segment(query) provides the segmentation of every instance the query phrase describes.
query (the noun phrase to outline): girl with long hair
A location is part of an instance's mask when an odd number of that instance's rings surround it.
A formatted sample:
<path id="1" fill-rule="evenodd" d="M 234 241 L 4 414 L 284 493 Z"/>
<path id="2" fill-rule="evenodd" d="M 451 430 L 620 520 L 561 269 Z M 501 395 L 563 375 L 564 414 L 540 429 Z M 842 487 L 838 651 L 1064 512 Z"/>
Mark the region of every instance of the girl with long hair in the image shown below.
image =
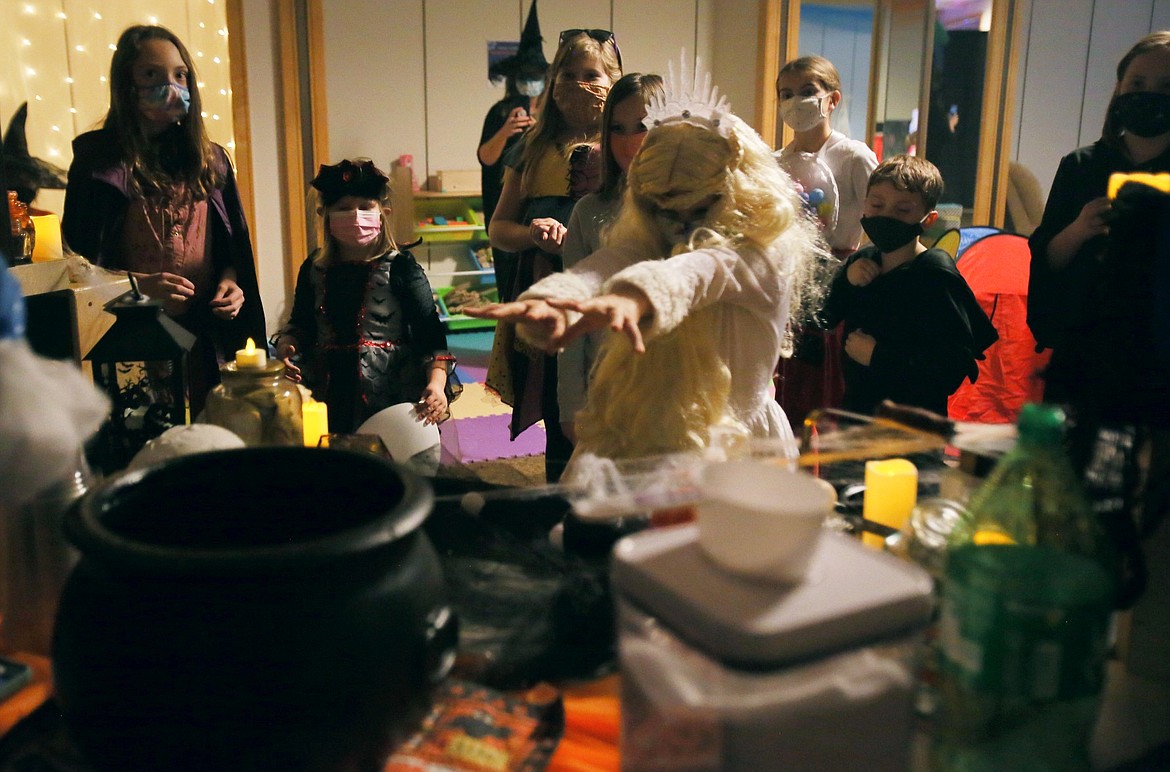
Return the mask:
<path id="1" fill-rule="evenodd" d="M 162 302 L 165 312 L 197 336 L 189 365 L 192 415 L 198 414 L 207 391 L 219 381 L 218 366 L 231 358 L 249 339 L 265 341 L 265 324 L 250 239 L 231 164 L 224 148 L 210 141 L 202 117 L 199 84 L 191 55 L 176 35 L 163 27 L 138 25 L 126 29 L 119 38 L 110 66 L 110 109 L 102 128 L 78 136 L 73 143 L 74 158 L 69 171 L 61 230 L 69 247 L 101 267 L 132 272 L 147 295 Z"/>

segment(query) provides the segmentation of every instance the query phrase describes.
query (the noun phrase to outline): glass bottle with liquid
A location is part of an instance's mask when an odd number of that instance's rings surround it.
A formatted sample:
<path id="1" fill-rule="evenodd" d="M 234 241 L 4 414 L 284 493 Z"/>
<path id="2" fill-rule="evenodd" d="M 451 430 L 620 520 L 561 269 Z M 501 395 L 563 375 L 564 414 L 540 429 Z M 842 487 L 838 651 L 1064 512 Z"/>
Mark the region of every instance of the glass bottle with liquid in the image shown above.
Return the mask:
<path id="1" fill-rule="evenodd" d="M 932 751 L 932 768 L 944 770 L 1073 770 L 1089 768 L 1087 748 L 1103 683 L 1109 624 L 1115 589 L 1111 573 L 1106 570 L 1109 552 L 1104 535 L 1063 449 L 1064 414 L 1056 407 L 1029 404 L 1020 412 L 1018 445 L 1000 460 L 950 533 L 940 593 L 939 648 L 941 652 L 939 698 Z"/>

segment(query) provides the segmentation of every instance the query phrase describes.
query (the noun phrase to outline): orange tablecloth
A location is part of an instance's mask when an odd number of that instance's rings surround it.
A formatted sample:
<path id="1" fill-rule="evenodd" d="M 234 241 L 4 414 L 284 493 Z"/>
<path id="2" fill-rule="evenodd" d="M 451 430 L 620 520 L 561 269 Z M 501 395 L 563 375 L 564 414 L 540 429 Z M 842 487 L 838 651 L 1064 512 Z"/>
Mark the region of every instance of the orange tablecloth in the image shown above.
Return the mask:
<path id="1" fill-rule="evenodd" d="M 0 735 L 7 733 L 14 725 L 37 708 L 49 697 L 51 690 L 51 672 L 50 661 L 45 657 L 23 653 L 6 653 L 5 657 L 31 665 L 33 672 L 33 677 L 30 683 L 0 703 Z"/>
<path id="2" fill-rule="evenodd" d="M 615 674 L 598 680 L 562 688 L 562 696 L 565 718 L 564 734 L 547 767 L 548 772 L 612 772 L 620 769 L 619 739 L 620 735 L 620 676 Z"/>

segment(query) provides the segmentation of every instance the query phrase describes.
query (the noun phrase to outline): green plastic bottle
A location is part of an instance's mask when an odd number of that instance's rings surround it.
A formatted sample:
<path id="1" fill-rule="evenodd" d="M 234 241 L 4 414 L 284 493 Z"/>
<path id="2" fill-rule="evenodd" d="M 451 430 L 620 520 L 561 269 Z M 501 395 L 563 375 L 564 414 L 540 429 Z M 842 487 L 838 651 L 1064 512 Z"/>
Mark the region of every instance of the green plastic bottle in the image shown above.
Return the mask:
<path id="1" fill-rule="evenodd" d="M 980 770 L 1068 771 L 1089 768 L 1088 747 L 1102 689 L 1114 585 L 1107 567 L 1111 551 L 1062 447 L 1064 415 L 1057 407 L 1029 404 L 1020 412 L 1017 447 L 1004 456 L 971 500 L 966 518 L 952 531 L 941 590 L 939 640 L 942 657 L 939 688 L 940 710 L 936 717 L 932 759 L 934 769 L 971 771 Z"/>

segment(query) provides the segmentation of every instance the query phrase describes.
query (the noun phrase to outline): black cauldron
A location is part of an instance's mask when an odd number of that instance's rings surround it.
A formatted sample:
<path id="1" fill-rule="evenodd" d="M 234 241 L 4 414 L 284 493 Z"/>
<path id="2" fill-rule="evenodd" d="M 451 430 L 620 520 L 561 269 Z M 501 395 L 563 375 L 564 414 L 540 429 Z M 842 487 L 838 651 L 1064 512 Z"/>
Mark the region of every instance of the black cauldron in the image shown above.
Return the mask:
<path id="1" fill-rule="evenodd" d="M 83 554 L 62 592 L 53 644 L 54 685 L 70 737 L 90 763 L 101 769 L 279 769 L 283 770 L 380 769 L 392 747 L 414 729 L 429 708 L 433 686 L 446 675 L 454 656 L 457 634 L 438 557 L 420 526 L 432 509 L 433 495 L 426 482 L 392 463 L 370 455 L 311 448 L 252 448 L 187 456 L 117 478 L 83 497 L 65 519 L 66 536 Z"/>

